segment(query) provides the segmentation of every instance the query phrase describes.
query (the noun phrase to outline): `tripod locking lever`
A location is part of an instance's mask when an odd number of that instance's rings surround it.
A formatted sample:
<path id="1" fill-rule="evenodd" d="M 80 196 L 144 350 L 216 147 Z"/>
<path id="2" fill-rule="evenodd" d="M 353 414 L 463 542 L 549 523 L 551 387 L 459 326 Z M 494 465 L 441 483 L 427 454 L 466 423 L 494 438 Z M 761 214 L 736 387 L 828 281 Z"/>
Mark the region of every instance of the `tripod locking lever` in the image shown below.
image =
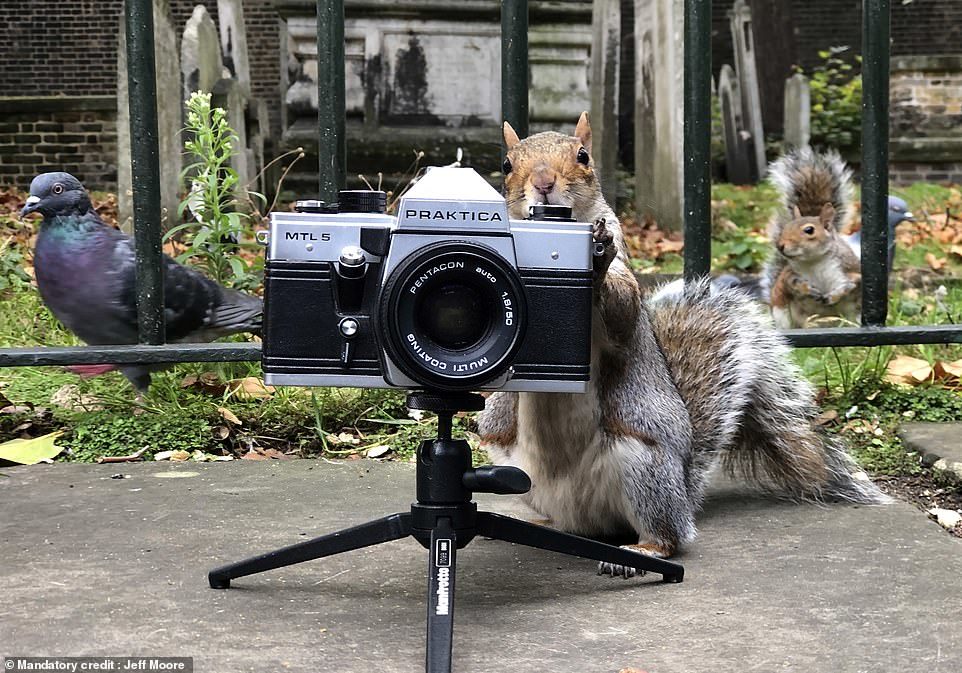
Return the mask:
<path id="1" fill-rule="evenodd" d="M 465 488 L 473 492 L 481 492 L 497 494 L 522 494 L 528 492 L 531 486 L 530 478 L 523 470 L 510 466 L 483 466 L 469 470 L 464 474 L 462 482 Z"/>

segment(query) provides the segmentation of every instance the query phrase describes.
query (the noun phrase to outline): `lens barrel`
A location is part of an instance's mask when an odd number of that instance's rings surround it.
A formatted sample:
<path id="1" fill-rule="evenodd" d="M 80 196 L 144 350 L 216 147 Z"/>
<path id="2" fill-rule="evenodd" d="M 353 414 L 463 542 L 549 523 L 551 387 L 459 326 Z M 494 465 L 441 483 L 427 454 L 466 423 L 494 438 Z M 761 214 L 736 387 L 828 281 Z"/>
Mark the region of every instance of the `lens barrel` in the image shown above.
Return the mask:
<path id="1" fill-rule="evenodd" d="M 405 259 L 392 271 L 383 285 L 378 301 L 378 334 L 387 355 L 403 374 L 426 388 L 453 390 L 472 390 L 499 377 L 508 369 L 524 335 L 526 307 L 523 285 L 514 267 L 493 249 L 478 243 L 463 241 L 446 241 L 425 246 Z"/>

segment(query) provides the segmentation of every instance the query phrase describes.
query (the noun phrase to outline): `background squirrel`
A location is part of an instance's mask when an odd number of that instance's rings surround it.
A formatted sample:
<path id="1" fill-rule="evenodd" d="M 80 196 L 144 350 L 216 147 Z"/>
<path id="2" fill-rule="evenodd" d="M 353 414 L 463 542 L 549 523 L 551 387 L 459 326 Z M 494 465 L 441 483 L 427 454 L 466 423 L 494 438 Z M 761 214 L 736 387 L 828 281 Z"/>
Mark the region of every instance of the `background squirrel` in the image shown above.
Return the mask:
<path id="1" fill-rule="evenodd" d="M 770 166 L 771 179 L 781 195 L 783 210 L 773 218 L 770 233 L 774 249 L 763 271 L 763 285 L 768 288 L 768 298 L 776 326 L 783 328 L 803 327 L 812 316 L 838 316 L 857 323 L 861 312 L 861 279 L 859 258 L 841 233 L 842 227 L 851 217 L 853 188 L 851 172 L 835 151 L 819 154 L 806 148 L 788 153 Z"/>
<path id="2" fill-rule="evenodd" d="M 736 290 L 710 292 L 707 282 L 697 283 L 657 303 L 644 304 L 630 265 L 619 222 L 602 196 L 590 156 L 591 134 L 587 114 L 582 114 L 573 137 L 549 131 L 521 140 L 507 122 L 503 129 L 508 152 L 504 165 L 506 197 L 511 218 L 524 218 L 531 203 L 571 205 L 575 220 L 595 222 L 594 239 L 605 244 L 606 255 L 596 257 L 591 377 L 588 394 L 494 393 L 478 418 L 482 441 L 495 463 L 515 465 L 527 471 L 534 486 L 525 497 L 528 504 L 562 530 L 593 536 L 630 534 L 639 541 L 629 547 L 658 557 L 668 557 L 696 535 L 694 516 L 701 503 L 708 474 L 721 455 L 729 468 L 760 480 L 765 478 L 797 497 L 838 498 L 864 503 L 881 503 L 887 498 L 862 475 L 839 443 L 821 434 L 812 421 L 817 413 L 811 390 L 790 360 L 788 346 L 744 294 Z M 635 571 L 602 563 L 599 572 L 628 577 Z"/>

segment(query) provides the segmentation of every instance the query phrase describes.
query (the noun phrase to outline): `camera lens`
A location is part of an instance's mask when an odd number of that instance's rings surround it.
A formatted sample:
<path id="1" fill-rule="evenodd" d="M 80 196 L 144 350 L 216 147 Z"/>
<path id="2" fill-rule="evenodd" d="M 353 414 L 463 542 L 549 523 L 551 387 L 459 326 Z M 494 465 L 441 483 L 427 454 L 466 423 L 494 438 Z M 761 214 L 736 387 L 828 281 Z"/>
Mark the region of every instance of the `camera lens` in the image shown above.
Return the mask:
<path id="1" fill-rule="evenodd" d="M 483 298 L 476 289 L 461 283 L 453 283 L 444 285 L 421 299 L 417 311 L 417 321 L 425 335 L 438 345 L 449 350 L 465 349 L 475 345 L 484 335 L 489 323 L 488 316 L 484 313 Z"/>
<path id="2" fill-rule="evenodd" d="M 388 358 L 407 377 L 428 389 L 472 390 L 502 375 L 510 365 L 523 337 L 526 307 L 523 286 L 515 269 L 496 251 L 482 244 L 470 242 L 439 242 L 422 247 L 398 264 L 385 281 L 379 296 L 376 333 Z"/>

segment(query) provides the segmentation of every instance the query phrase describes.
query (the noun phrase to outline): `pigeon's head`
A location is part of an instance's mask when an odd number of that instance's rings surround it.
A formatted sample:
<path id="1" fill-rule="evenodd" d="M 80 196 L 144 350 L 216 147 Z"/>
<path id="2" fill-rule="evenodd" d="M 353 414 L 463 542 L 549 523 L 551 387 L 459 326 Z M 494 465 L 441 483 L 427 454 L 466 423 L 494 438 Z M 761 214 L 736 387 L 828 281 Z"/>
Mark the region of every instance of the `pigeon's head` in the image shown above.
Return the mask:
<path id="1" fill-rule="evenodd" d="M 24 207 L 21 211 L 21 217 L 37 211 L 46 217 L 83 213 L 89 210 L 91 206 L 88 194 L 82 184 L 78 179 L 66 172 L 52 172 L 37 175 L 31 183 L 28 197 Z"/>
<path id="2" fill-rule="evenodd" d="M 909 211 L 907 203 L 901 198 L 894 196 L 888 196 L 888 224 L 892 232 L 898 224 L 903 221 L 915 221 L 913 213 Z"/>

